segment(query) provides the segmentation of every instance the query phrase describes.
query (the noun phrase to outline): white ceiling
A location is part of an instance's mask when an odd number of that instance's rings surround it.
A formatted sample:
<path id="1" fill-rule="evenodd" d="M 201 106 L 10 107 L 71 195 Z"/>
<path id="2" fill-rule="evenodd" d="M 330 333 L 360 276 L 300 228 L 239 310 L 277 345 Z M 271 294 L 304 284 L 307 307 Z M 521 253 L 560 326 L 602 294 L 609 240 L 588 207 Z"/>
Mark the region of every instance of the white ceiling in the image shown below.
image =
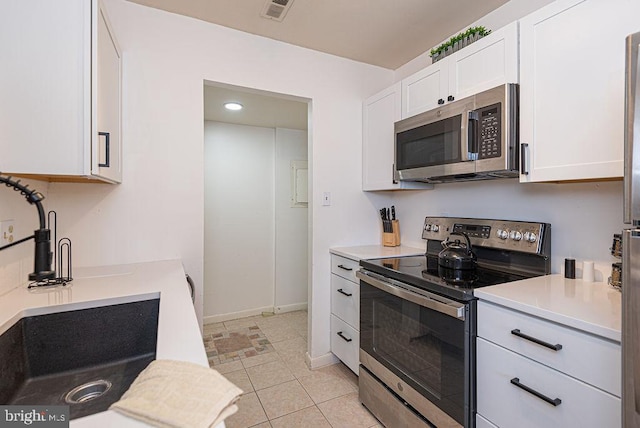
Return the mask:
<path id="1" fill-rule="evenodd" d="M 267 0 L 128 0 L 133 2 L 218 24 L 250 33 L 379 66 L 394 70 L 435 46 L 452 35 L 508 1 L 504 0 L 294 0 L 282 23 L 259 16 Z"/>
<path id="2" fill-rule="evenodd" d="M 204 116 L 205 120 L 245 125 L 273 128 L 282 128 L 307 130 L 307 121 L 308 103 L 303 101 L 296 101 L 274 94 L 269 94 L 241 88 L 204 85 Z M 239 111 L 230 111 L 223 107 L 226 102 L 237 102 L 243 105 L 243 109 Z"/>

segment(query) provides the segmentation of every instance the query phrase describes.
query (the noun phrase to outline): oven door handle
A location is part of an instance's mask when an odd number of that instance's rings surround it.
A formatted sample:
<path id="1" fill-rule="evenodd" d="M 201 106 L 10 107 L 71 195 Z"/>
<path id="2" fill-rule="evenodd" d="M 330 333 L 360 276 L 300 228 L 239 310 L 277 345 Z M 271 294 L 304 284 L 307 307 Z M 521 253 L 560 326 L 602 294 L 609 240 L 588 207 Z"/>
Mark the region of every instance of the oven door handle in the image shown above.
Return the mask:
<path id="1" fill-rule="evenodd" d="M 461 320 L 465 320 L 465 305 L 461 303 L 421 290 L 412 291 L 405 287 L 412 287 L 398 282 L 361 270 L 356 271 L 356 275 L 359 279 L 372 286 L 402 299 L 410 301 L 421 306 Z"/>

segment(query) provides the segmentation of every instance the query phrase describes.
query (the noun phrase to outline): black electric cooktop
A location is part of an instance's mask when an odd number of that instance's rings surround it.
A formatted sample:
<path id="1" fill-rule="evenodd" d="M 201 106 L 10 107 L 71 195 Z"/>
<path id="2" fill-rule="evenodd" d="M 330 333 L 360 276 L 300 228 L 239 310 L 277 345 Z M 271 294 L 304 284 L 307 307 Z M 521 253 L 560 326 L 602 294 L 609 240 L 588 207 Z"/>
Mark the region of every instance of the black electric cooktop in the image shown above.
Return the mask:
<path id="1" fill-rule="evenodd" d="M 438 264 L 438 256 L 427 256 L 415 256 L 381 259 L 361 260 L 360 265 L 367 270 L 413 286 L 458 300 L 466 301 L 476 299 L 473 295 L 473 290 L 482 287 L 524 279 L 530 277 L 491 269 L 487 267 L 479 266 L 473 271 L 455 271 L 451 269 L 441 268 Z"/>

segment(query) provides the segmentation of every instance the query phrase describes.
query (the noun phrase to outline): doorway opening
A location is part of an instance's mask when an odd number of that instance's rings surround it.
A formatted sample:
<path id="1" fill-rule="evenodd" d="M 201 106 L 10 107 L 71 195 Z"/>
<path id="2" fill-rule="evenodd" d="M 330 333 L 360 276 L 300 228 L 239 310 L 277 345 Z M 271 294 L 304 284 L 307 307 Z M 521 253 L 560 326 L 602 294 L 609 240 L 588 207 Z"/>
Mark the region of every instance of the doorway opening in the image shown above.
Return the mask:
<path id="1" fill-rule="evenodd" d="M 308 128 L 310 101 L 301 98 L 210 82 L 204 82 L 204 146 L 205 208 L 203 321 L 208 324 L 265 314 L 305 310 L 308 306 L 310 218 L 308 204 L 311 186 L 308 173 Z M 232 101 L 242 106 L 241 110 L 226 110 L 223 105 Z"/>

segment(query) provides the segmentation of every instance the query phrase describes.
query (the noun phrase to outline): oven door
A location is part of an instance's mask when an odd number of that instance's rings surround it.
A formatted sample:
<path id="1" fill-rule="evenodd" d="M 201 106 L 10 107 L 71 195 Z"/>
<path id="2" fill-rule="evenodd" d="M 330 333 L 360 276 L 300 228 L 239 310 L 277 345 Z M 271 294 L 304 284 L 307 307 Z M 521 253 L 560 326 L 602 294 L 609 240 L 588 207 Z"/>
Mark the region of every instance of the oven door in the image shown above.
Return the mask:
<path id="1" fill-rule="evenodd" d="M 469 113 L 474 107 L 473 97 L 452 103 L 446 106 L 405 119 L 395 123 L 395 159 L 396 179 L 409 181 L 442 176 L 464 174 L 471 174 L 475 172 L 474 156 L 471 152 L 468 133 Z"/>
<path id="2" fill-rule="evenodd" d="M 378 378 L 382 380 L 401 397 L 407 393 L 400 384 L 396 390 L 396 377 L 427 400 L 427 405 L 419 406 L 419 400 L 403 397 L 417 411 L 437 426 L 440 421 L 456 422 L 464 426 L 473 426 L 475 375 L 473 360 L 475 346 L 473 324 L 475 302 L 460 303 L 361 269 L 357 274 L 360 279 L 360 343 L 362 364 Z"/>

